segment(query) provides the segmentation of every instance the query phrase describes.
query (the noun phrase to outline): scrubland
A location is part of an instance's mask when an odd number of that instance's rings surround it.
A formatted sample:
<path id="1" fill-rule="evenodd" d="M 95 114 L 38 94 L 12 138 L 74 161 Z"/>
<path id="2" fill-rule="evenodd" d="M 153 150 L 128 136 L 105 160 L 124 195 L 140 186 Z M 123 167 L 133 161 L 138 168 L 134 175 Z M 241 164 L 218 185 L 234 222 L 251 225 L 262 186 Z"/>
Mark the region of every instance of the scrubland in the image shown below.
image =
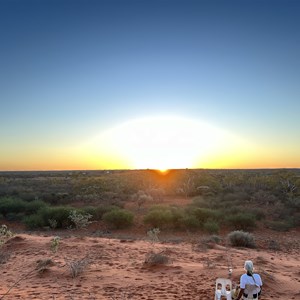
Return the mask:
<path id="1" fill-rule="evenodd" d="M 1 231 L 0 262 L 3 273 L 0 280 L 0 299 L 213 299 L 216 277 L 229 277 L 236 284 L 243 271 L 243 260 L 252 259 L 264 282 L 264 292 L 261 299 L 297 299 L 300 295 L 299 265 L 300 238 L 299 234 L 300 216 L 300 170 L 173 170 L 163 173 L 153 170 L 85 171 L 43 172 L 0 172 L 0 224 L 5 224 Z"/>

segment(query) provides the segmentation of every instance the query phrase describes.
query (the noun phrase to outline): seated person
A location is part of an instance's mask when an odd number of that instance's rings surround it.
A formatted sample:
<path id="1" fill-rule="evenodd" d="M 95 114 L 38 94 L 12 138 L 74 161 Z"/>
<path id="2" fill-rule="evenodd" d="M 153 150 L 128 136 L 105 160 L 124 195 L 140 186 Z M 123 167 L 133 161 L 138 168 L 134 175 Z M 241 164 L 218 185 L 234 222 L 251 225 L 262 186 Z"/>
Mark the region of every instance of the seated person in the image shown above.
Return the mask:
<path id="1" fill-rule="evenodd" d="M 260 275 L 256 273 L 253 273 L 254 268 L 253 266 L 253 262 L 249 260 L 245 261 L 244 268 L 246 272 L 246 273 L 241 276 L 240 281 L 240 291 L 236 299 L 234 300 L 239 300 L 243 295 L 243 299 L 247 299 L 249 294 L 252 294 L 252 298 L 256 299 L 261 294 L 262 286 L 262 281 Z M 250 291 L 250 287 L 251 285 L 251 289 Z"/>

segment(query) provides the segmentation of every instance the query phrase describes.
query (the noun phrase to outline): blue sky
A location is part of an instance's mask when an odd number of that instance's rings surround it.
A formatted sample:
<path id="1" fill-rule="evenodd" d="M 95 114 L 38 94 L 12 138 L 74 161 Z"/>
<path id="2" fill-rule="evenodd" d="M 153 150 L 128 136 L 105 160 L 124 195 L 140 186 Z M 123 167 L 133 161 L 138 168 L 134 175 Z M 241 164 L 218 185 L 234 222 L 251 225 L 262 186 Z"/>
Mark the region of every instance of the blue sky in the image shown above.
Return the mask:
<path id="1" fill-rule="evenodd" d="M 53 165 L 39 163 L 39 167 L 24 163 L 31 160 L 24 153 L 44 150 L 58 152 L 67 147 L 70 151 L 76 143 L 119 124 L 138 118 L 151 116 L 172 115 L 203 121 L 241 136 L 267 150 L 276 149 L 279 162 L 274 167 L 300 167 L 299 115 L 300 107 L 300 34 L 300 2 L 291 0 L 231 1 L 192 1 L 150 0 L 123 1 L 29 0 L 0 0 L 0 98 L 1 102 L 0 119 L 1 156 L 0 169 L 63 168 L 53 157 Z"/>

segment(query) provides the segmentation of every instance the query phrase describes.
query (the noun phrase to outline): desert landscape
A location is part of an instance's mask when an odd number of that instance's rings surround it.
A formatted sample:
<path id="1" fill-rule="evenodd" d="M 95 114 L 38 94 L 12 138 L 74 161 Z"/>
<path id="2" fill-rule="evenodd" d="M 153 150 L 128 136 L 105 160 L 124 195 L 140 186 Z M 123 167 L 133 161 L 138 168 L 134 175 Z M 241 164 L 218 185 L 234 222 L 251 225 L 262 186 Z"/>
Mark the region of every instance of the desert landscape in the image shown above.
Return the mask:
<path id="1" fill-rule="evenodd" d="M 2 230 L 0 254 L 1 271 L 0 284 L 0 299 L 167 299 L 214 299 L 216 278 L 231 278 L 234 287 L 239 281 L 245 260 L 252 260 L 263 281 L 263 293 L 260 299 L 298 299 L 300 295 L 299 262 L 300 241 L 299 226 L 290 222 L 293 216 L 297 216 L 298 208 L 292 211 L 278 223 L 273 220 L 281 205 L 269 195 L 276 209 L 263 201 L 267 201 L 266 195 L 256 200 L 256 189 L 251 182 L 252 191 L 246 204 L 240 204 L 241 193 L 249 184 L 249 177 L 256 178 L 256 184 L 261 191 L 263 185 L 288 180 L 296 186 L 298 178 L 298 171 L 239 171 L 177 170 L 167 174 L 149 170 L 140 171 L 88 172 L 39 172 L 1 173 L 0 202 L 1 223 L 6 224 L 8 235 Z M 13 212 L 7 210 L 16 200 L 9 194 L 17 191 L 19 199 L 29 203 L 41 204 L 42 199 L 52 204 L 47 208 L 71 207 L 77 211 L 79 216 L 86 216 L 87 211 L 93 213 L 91 207 L 116 206 L 112 211 L 125 210 L 135 215 L 132 223 L 112 223 L 103 215 L 97 220 L 90 219 L 72 220 L 76 223 L 66 228 L 51 223 L 38 225 L 33 229 L 25 210 Z M 235 215 L 248 211 L 252 206 L 256 209 L 255 226 L 246 227 L 249 219 L 233 222 L 228 216 L 230 210 L 220 207 L 222 201 L 235 207 Z M 200 222 L 199 227 L 191 226 L 191 222 L 178 223 L 191 215 L 202 217 L 204 212 L 211 213 L 209 217 L 210 226 Z M 254 244 L 239 245 L 239 240 L 234 241 L 229 237 L 232 232 L 246 235 L 246 242 L 250 236 Z M 166 214 L 158 216 L 150 212 L 157 211 L 164 212 L 172 208 L 173 215 L 182 213 L 175 221 Z M 257 208 L 268 212 L 261 218 L 257 218 Z M 224 194 L 213 209 L 213 201 L 220 197 L 220 193 Z M 40 199 L 30 200 L 34 192 Z M 226 182 L 225 186 L 217 191 L 217 182 L 220 186 Z M 99 188 L 104 184 L 113 190 Z M 135 188 L 125 195 L 130 186 Z M 213 211 L 223 211 L 215 216 Z M 40 207 L 36 213 L 45 209 Z M 67 190 L 71 185 L 72 193 Z M 122 186 L 122 192 L 116 189 Z M 62 188 L 66 192 L 61 196 Z"/>
<path id="2" fill-rule="evenodd" d="M 0 300 L 169 300 L 174 299 L 197 300 L 213 300 L 222 292 L 217 278 L 224 278 L 222 293 L 237 300 L 239 282 L 247 260 L 253 261 L 255 270 L 263 280 L 262 295 L 259 294 L 260 278 L 252 273 L 252 262 L 247 263 L 251 277 L 243 276 L 252 283 L 252 292 L 245 288 L 248 294 L 259 295 L 259 300 L 300 300 L 300 84 L 299 36 L 300 20 L 300 1 L 292 0 L 225 0 L 0 0 L 0 256 Z"/>

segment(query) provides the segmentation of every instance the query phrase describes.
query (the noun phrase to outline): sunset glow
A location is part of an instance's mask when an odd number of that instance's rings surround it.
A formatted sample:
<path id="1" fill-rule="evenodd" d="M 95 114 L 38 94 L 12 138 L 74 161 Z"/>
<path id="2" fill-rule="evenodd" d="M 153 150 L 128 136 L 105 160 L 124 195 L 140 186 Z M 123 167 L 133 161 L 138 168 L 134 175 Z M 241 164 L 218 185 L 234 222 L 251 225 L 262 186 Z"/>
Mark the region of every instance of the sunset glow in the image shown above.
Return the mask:
<path id="1" fill-rule="evenodd" d="M 299 120 L 300 100 L 299 80 L 300 76 L 299 55 L 300 1 L 200 1 L 142 1 L 128 0 L 100 1 L 68 0 L 0 1 L 0 31 L 1 41 L 0 72 L 0 170 L 132 169 L 223 168 L 300 168 L 300 124 Z"/>
<path id="2" fill-rule="evenodd" d="M 103 157 L 105 162 L 117 160 L 131 169 L 156 169 L 161 170 L 202 167 L 209 167 L 214 165 L 215 161 L 226 156 L 233 156 L 237 159 L 236 153 L 240 153 L 244 150 L 242 141 L 228 133 L 205 123 L 189 119 L 178 117 L 148 117 L 127 122 L 111 129 L 103 133 L 84 146 L 88 148 L 95 163 L 103 163 Z"/>

